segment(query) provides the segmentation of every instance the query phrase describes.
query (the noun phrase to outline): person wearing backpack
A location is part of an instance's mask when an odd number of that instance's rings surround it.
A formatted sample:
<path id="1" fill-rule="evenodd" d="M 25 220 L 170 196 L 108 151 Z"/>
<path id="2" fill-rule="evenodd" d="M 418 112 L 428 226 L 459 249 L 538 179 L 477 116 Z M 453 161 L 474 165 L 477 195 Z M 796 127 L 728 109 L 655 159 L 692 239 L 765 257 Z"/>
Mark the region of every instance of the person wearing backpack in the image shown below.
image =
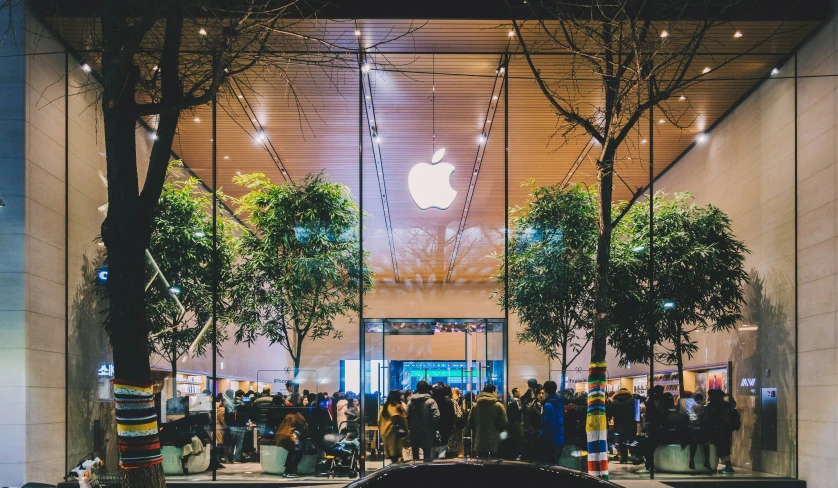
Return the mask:
<path id="1" fill-rule="evenodd" d="M 440 411 L 436 402 L 430 395 L 431 387 L 427 381 L 421 380 L 416 385 L 416 393 L 411 396 L 407 410 L 407 415 L 413 461 L 419 460 L 419 450 L 422 449 L 424 461 L 433 461 L 433 450 L 436 433 L 436 429 L 440 419 Z"/>
<path id="2" fill-rule="evenodd" d="M 731 463 L 731 456 L 732 432 L 739 429 L 741 424 L 739 413 L 735 408 L 735 403 L 726 402 L 724 392 L 719 389 L 710 389 L 708 393 L 708 403 L 704 412 L 705 420 L 705 429 L 707 440 L 716 446 L 717 454 L 726 467 L 720 472 L 724 474 L 733 474 L 734 470 Z"/>

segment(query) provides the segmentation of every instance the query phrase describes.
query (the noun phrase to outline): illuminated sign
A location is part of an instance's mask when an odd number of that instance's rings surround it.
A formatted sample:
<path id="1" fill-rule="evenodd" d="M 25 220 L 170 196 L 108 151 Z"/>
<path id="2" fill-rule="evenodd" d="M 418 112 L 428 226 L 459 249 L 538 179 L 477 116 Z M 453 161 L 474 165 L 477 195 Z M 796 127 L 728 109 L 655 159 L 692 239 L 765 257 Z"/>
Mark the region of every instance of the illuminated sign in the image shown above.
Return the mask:
<path id="1" fill-rule="evenodd" d="M 440 162 L 444 155 L 446 149 L 442 148 L 432 156 L 431 164 L 423 163 L 415 164 L 408 175 L 408 186 L 412 197 L 417 206 L 423 210 L 433 207 L 443 210 L 448 208 L 455 199 L 457 192 L 451 187 L 449 179 L 451 174 L 455 169 L 453 165 L 445 162 Z"/>
<path id="2" fill-rule="evenodd" d="M 99 377 L 114 377 L 114 365 L 111 363 L 101 363 L 98 369 L 97 373 Z"/>

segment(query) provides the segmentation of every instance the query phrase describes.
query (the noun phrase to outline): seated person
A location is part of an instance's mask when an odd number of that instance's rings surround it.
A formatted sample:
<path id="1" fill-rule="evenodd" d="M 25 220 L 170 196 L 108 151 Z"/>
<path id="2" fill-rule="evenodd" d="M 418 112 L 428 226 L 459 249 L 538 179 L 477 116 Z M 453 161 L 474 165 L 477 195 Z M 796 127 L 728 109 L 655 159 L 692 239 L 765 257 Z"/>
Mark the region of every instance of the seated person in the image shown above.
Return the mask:
<path id="1" fill-rule="evenodd" d="M 284 448 L 288 453 L 286 460 L 284 477 L 289 478 L 294 478 L 298 477 L 297 470 L 299 464 L 303 456 L 303 440 L 307 438 L 308 434 L 308 427 L 304 418 L 300 413 L 289 413 L 283 420 L 276 434 L 276 439 L 277 445 Z"/>

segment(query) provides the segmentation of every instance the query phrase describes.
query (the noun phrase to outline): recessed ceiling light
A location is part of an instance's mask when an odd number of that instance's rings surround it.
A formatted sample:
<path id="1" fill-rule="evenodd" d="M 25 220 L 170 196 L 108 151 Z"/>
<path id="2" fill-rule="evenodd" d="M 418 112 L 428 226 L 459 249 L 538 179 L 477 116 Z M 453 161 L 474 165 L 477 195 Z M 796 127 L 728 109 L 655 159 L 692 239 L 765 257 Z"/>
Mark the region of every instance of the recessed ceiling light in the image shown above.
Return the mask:
<path id="1" fill-rule="evenodd" d="M 646 144 L 648 141 L 645 139 L 644 138 L 641 142 L 641 144 Z"/>
<path id="2" fill-rule="evenodd" d="M 155 71 L 159 70 L 158 69 L 158 66 L 156 65 L 154 66 L 153 66 L 152 70 Z"/>
<path id="3" fill-rule="evenodd" d="M 230 156 L 226 155 L 222 158 L 226 160 L 230 158 L 228 157 Z"/>
<path id="4" fill-rule="evenodd" d="M 776 75 L 780 73 L 780 72 L 779 68 L 775 67 L 774 67 L 771 72 L 772 75 Z"/>
<path id="5" fill-rule="evenodd" d="M 198 34 L 202 36 L 206 36 L 207 35 L 207 31 L 203 28 L 200 28 L 198 32 Z"/>
<path id="6" fill-rule="evenodd" d="M 703 74 L 709 73 L 711 70 L 711 68 L 709 67 L 705 67 L 702 71 Z"/>
<path id="7" fill-rule="evenodd" d="M 237 98 L 242 99 L 244 98 L 243 95 L 238 95 Z"/>
<path id="8" fill-rule="evenodd" d="M 90 73 L 92 69 L 87 63 L 85 63 L 81 65 L 81 67 L 82 71 L 86 73 Z"/>
<path id="9" fill-rule="evenodd" d="M 515 35 L 515 34 L 514 30 L 510 30 L 508 33 L 509 38 L 510 37 L 514 37 Z"/>
<path id="10" fill-rule="evenodd" d="M 679 98 L 679 100 L 683 101 L 687 99 L 687 97 L 683 95 L 682 94 Z"/>
<path id="11" fill-rule="evenodd" d="M 740 31 L 736 31 L 734 34 L 734 38 L 739 38 L 743 37 L 743 33 Z"/>
<path id="12" fill-rule="evenodd" d="M 200 122 L 200 118 L 199 117 L 195 117 L 194 120 L 194 122 L 198 123 Z"/>
<path id="13" fill-rule="evenodd" d="M 661 39 L 662 38 L 666 38 L 669 37 L 669 32 L 667 30 L 663 30 L 660 34 Z"/>
<path id="14" fill-rule="evenodd" d="M 702 134 L 700 135 L 699 135 L 698 139 L 697 139 L 699 143 L 703 143 L 707 141 L 708 137 L 706 134 Z"/>
<path id="15" fill-rule="evenodd" d="M 494 95 L 493 97 L 492 95 L 492 100 L 497 100 L 498 98 L 498 96 Z"/>
<path id="16" fill-rule="evenodd" d="M 665 123 L 665 120 L 664 119 L 660 119 L 659 122 L 659 124 L 661 124 Z"/>
<path id="17" fill-rule="evenodd" d="M 355 36 L 357 37 L 361 36 L 361 31 L 359 30 L 355 30 L 354 33 Z"/>

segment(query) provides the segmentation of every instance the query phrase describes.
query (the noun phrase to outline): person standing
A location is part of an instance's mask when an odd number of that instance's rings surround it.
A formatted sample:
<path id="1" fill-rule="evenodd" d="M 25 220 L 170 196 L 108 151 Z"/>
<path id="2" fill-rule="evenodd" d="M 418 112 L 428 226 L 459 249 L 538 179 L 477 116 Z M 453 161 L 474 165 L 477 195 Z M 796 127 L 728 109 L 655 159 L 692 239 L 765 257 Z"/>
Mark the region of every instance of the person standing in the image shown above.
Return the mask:
<path id="1" fill-rule="evenodd" d="M 478 396 L 468 417 L 468 428 L 472 433 L 474 441 L 474 449 L 479 457 L 492 457 L 497 455 L 500 443 L 501 433 L 506 427 L 508 422 L 506 411 L 503 405 L 497 398 L 495 385 L 486 385 Z"/>
<path id="2" fill-rule="evenodd" d="M 433 447 L 436 433 L 436 429 L 440 419 L 440 412 L 437 404 L 430 394 L 431 388 L 427 381 L 421 380 L 417 383 L 416 392 L 411 397 L 408 405 L 407 414 L 413 461 L 419 460 L 419 451 L 422 450 L 424 461 L 433 461 Z"/>
<path id="3" fill-rule="evenodd" d="M 225 393 L 224 405 L 225 409 L 225 422 L 227 426 L 227 435 L 225 440 L 227 455 L 231 463 L 236 463 L 241 462 L 241 459 L 247 422 L 247 417 L 241 408 L 244 392 L 241 390 L 237 390 L 234 395 L 232 390 L 228 389 Z"/>
<path id="4" fill-rule="evenodd" d="M 546 395 L 542 408 L 541 423 L 541 427 L 539 437 L 545 460 L 551 464 L 559 464 L 562 455 L 564 444 L 564 399 L 557 395 L 557 384 L 553 381 L 547 381 L 544 385 L 544 391 Z"/>
<path id="5" fill-rule="evenodd" d="M 378 426 L 385 453 L 392 463 L 397 463 L 402 455 L 406 435 L 408 426 L 407 421 L 407 413 L 401 401 L 401 395 L 399 390 L 392 390 L 388 395 L 386 402 L 382 407 L 378 419 Z"/>
<path id="6" fill-rule="evenodd" d="M 654 453 L 664 434 L 663 427 L 662 397 L 665 389 L 660 385 L 656 385 L 650 391 L 646 401 L 645 418 L 645 424 L 647 436 L 642 445 L 642 449 L 645 460 L 645 467 L 635 472 L 639 474 L 650 473 L 654 468 Z"/>
<path id="7" fill-rule="evenodd" d="M 541 428 L 541 424 L 542 408 L 546 395 L 543 388 L 539 387 L 536 392 L 535 399 L 527 404 L 523 409 L 523 427 L 525 443 L 525 451 L 523 455 L 523 459 L 531 462 L 544 460 L 539 445 L 539 435 Z"/>
<path id="8" fill-rule="evenodd" d="M 621 388 L 614 396 L 610 404 L 607 408 L 607 416 L 614 420 L 615 429 L 619 444 L 619 449 L 620 461 L 623 465 L 628 463 L 628 445 L 634 440 L 636 432 L 635 409 L 635 400 L 627 388 Z"/>
<path id="9" fill-rule="evenodd" d="M 433 386 L 432 397 L 437 404 L 440 412 L 440 418 L 437 430 L 440 436 L 440 441 L 438 457 L 445 458 L 446 447 L 454 428 L 455 418 L 455 410 L 450 395 L 450 389 L 445 386 L 442 382 L 438 382 Z"/>
<path id="10" fill-rule="evenodd" d="M 523 415 L 520 398 L 521 394 L 519 388 L 512 388 L 510 398 L 507 406 L 508 428 L 508 438 L 506 443 L 507 447 L 503 453 L 505 458 L 516 459 L 521 457 L 522 451 L 523 432 L 522 427 Z"/>
<path id="11" fill-rule="evenodd" d="M 225 420 L 226 410 L 223 399 L 223 395 L 219 393 L 216 399 L 216 421 L 215 432 L 216 436 L 215 443 L 215 448 L 217 467 L 222 467 L 221 463 L 223 458 L 226 457 L 228 463 L 232 456 L 227 454 L 226 447 L 227 426 Z"/>
<path id="12" fill-rule="evenodd" d="M 521 405 L 522 409 L 527 407 L 528 404 L 536 400 L 536 396 L 538 391 L 541 387 L 536 379 L 532 378 L 527 381 L 527 385 L 528 389 L 521 398 Z"/>
<path id="13" fill-rule="evenodd" d="M 701 446 L 704 459 L 704 468 L 708 471 L 712 471 L 709 459 L 709 446 L 706 440 L 703 422 L 705 421 L 705 410 L 703 394 L 697 393 L 691 398 L 692 402 L 685 402 L 685 406 L 688 417 L 690 449 L 689 466 L 690 469 L 696 469 L 695 464 L 695 456 L 699 445 Z"/>
<path id="14" fill-rule="evenodd" d="M 739 425 L 734 426 L 734 416 L 738 424 L 738 413 L 725 398 L 724 392 L 719 389 L 712 389 L 708 392 L 708 402 L 705 411 L 705 429 L 708 441 L 716 446 L 717 455 L 726 466 L 720 473 L 727 474 L 733 474 L 734 470 L 732 466 L 731 458 L 732 433 Z M 715 459 L 709 464 L 713 465 L 719 459 Z"/>

